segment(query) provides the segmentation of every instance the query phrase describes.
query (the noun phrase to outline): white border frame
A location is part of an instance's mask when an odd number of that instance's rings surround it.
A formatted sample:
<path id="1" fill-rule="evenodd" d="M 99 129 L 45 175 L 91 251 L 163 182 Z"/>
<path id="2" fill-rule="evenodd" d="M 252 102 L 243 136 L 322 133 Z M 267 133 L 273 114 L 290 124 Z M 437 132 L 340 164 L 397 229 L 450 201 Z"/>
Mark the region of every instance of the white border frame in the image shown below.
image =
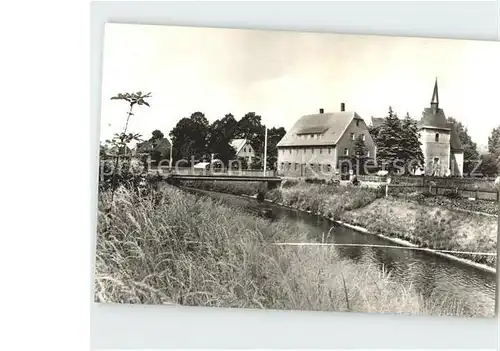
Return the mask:
<path id="1" fill-rule="evenodd" d="M 452 348 L 496 349 L 498 339 L 498 321 L 494 319 L 466 319 L 446 317 L 424 317 L 341 313 L 245 310 L 184 307 L 97 304 L 91 303 L 91 344 L 93 348 L 307 348 Z M 91 129 L 92 189 L 97 188 L 97 159 L 101 89 L 101 73 L 104 22 L 147 24 L 180 25 L 207 27 L 274 29 L 360 34 L 412 36 L 465 39 L 498 40 L 499 29 L 498 8 L 496 2 L 357 2 L 307 2 L 220 2 L 216 3 L 206 2 L 193 3 L 185 2 L 94 2 L 91 6 Z M 91 228 L 95 228 L 95 206 L 97 199 L 95 191 L 91 194 L 92 216 Z M 95 235 L 92 231 L 91 250 L 93 263 Z"/>

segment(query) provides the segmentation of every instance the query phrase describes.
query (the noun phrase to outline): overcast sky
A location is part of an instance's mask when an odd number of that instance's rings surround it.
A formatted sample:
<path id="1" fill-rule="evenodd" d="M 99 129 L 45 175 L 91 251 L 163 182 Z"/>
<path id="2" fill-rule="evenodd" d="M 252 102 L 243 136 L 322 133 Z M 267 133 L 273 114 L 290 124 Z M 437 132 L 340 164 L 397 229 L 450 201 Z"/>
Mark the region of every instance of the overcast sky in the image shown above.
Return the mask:
<path id="1" fill-rule="evenodd" d="M 288 130 L 298 118 L 305 114 L 316 113 L 321 107 L 327 112 L 339 111 L 341 102 L 346 102 L 346 110 L 354 110 L 369 123 L 371 116 L 386 117 L 389 104 L 402 117 L 408 111 L 413 118 L 420 118 L 423 108 L 429 106 L 435 78 L 438 78 L 440 104 L 447 116 L 453 116 L 467 126 L 475 142 L 485 145 L 491 129 L 500 124 L 500 43 L 496 42 L 309 33 L 290 32 L 114 24 L 106 24 L 103 69 L 101 128 L 101 140 L 108 138 L 115 132 L 123 130 L 127 108 L 126 103 L 109 99 L 120 92 L 152 92 L 151 107 L 137 107 L 129 123 L 129 130 L 149 137 L 153 129 L 159 129 L 167 135 L 179 120 L 197 111 L 204 112 L 210 123 L 230 112 L 239 120 L 246 112 L 255 112 L 262 116 L 263 123 L 272 126 L 283 126 Z"/>

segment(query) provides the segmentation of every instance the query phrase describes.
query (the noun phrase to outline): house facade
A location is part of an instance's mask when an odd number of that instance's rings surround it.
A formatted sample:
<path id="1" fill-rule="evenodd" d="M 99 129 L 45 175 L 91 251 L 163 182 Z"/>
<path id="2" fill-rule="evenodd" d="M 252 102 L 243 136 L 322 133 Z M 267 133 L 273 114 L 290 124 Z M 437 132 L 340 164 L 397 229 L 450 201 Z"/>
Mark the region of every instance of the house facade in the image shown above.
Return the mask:
<path id="1" fill-rule="evenodd" d="M 347 174 L 349 163 L 341 162 L 354 156 L 356 139 L 359 135 L 363 140 L 367 151 L 365 157 L 374 159 L 376 155 L 376 147 L 365 122 L 355 111 L 345 111 L 345 104 L 342 102 L 340 112 L 326 113 L 321 108 L 319 113 L 302 116 L 285 135 L 277 145 L 278 151 L 278 173 L 284 176 L 295 177 L 307 177 L 332 174 L 338 171 Z"/>
<path id="2" fill-rule="evenodd" d="M 231 145 L 235 150 L 237 159 L 238 158 L 242 158 L 246 160 L 247 164 L 251 164 L 255 158 L 255 152 L 248 139 L 235 139 L 231 141 Z"/>
<path id="3" fill-rule="evenodd" d="M 444 112 L 439 106 L 438 85 L 436 80 L 430 106 L 424 109 L 421 119 L 418 124 L 419 128 L 421 146 L 424 157 L 424 171 L 426 175 L 441 176 L 463 176 L 464 151 L 459 137 L 456 125 L 448 121 Z"/>

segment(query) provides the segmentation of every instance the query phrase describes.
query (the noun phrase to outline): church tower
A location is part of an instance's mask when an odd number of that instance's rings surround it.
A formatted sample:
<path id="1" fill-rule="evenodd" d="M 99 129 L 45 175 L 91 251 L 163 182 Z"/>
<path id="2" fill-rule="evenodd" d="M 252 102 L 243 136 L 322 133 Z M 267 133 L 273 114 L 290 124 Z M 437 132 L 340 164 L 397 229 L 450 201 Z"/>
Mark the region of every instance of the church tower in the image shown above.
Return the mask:
<path id="1" fill-rule="evenodd" d="M 424 170 L 427 175 L 441 176 L 450 175 L 452 159 L 451 154 L 451 127 L 447 120 L 443 110 L 439 106 L 438 83 L 436 79 L 430 105 L 430 107 L 424 108 L 419 125 L 420 133 L 420 141 L 422 145 L 422 150 L 424 157 Z"/>

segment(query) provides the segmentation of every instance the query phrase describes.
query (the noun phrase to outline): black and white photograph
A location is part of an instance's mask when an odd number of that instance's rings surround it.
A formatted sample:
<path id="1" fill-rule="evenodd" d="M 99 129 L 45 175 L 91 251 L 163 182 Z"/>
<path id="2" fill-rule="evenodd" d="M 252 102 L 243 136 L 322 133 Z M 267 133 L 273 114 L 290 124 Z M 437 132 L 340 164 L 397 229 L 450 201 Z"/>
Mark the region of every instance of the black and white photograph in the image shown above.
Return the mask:
<path id="1" fill-rule="evenodd" d="M 497 242 L 500 232 L 500 42 L 486 41 L 283 31 L 107 23 L 105 27 L 101 91 L 100 146 L 96 160 L 99 170 L 94 280 L 94 300 L 99 303 L 196 306 L 202 307 L 474 317 L 495 317 L 496 300 Z"/>

